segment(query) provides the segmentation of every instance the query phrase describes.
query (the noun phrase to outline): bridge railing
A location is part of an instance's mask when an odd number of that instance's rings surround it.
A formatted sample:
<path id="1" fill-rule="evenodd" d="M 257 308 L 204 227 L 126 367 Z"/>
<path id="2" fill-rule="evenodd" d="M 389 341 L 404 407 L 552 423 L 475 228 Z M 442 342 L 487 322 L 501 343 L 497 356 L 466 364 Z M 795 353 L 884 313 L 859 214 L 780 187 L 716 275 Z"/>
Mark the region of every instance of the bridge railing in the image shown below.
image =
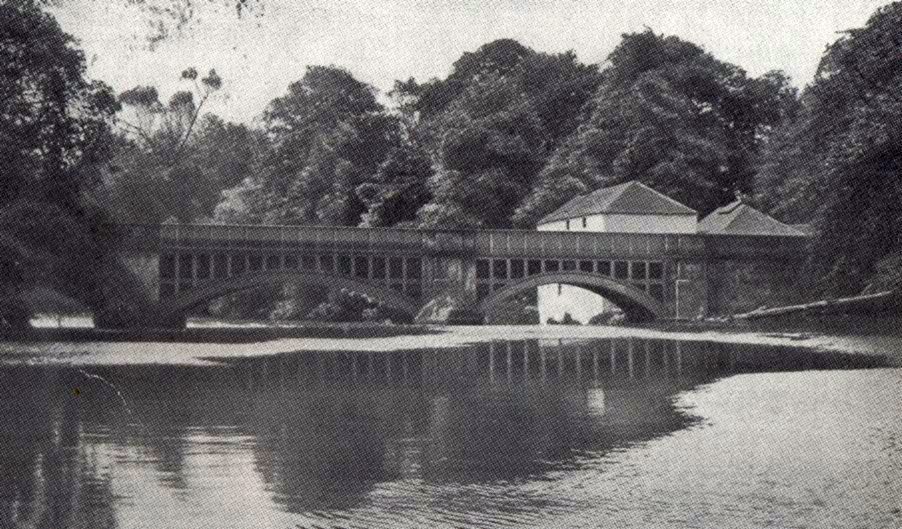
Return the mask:
<path id="1" fill-rule="evenodd" d="M 804 254 L 810 239 L 806 237 L 747 236 L 692 234 L 654 234 L 575 232 L 549 232 L 525 230 L 427 230 L 383 228 L 365 229 L 351 227 L 167 224 L 163 225 L 129 225 L 121 227 L 130 235 L 125 238 L 126 244 L 146 246 L 162 245 L 170 248 L 203 249 L 247 249 L 264 248 L 334 250 L 356 250 L 371 253 L 385 252 L 470 254 L 488 257 L 555 257 L 592 258 L 599 256 L 618 258 L 637 258 L 669 256 L 676 258 L 701 258 L 708 257 L 725 259 L 775 257 L 795 258 Z"/>
<path id="2" fill-rule="evenodd" d="M 703 255 L 705 250 L 703 236 L 692 234 L 654 234 L 566 232 L 514 231 L 483 231 L 475 233 L 476 242 L 475 249 L 479 255 L 494 256 L 515 256 L 558 257 L 563 256 L 592 258 L 601 255 L 617 257 L 644 257 L 668 255 L 691 257 Z"/>

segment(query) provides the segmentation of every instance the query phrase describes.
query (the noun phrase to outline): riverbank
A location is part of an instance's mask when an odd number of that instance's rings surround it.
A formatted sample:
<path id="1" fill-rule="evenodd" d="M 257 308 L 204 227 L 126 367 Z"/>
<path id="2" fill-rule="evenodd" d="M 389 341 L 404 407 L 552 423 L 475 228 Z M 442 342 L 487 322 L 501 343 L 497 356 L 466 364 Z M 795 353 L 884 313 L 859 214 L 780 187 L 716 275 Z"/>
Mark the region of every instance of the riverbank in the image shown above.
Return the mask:
<path id="1" fill-rule="evenodd" d="M 136 364 L 211 365 L 223 358 L 240 358 L 309 351 L 367 351 L 380 352 L 405 350 L 454 348 L 476 343 L 503 340 L 579 340 L 628 338 L 782 346 L 885 356 L 895 365 L 902 365 L 902 337 L 888 332 L 862 335 L 824 331 L 728 329 L 683 329 L 671 327 L 543 326 L 475 326 L 469 327 L 352 325 L 272 327 L 230 327 L 212 326 L 210 322 L 179 331 L 160 331 L 156 333 L 131 334 L 127 331 L 95 331 L 91 329 L 44 329 L 0 342 L 0 362 L 73 365 L 131 365 Z"/>

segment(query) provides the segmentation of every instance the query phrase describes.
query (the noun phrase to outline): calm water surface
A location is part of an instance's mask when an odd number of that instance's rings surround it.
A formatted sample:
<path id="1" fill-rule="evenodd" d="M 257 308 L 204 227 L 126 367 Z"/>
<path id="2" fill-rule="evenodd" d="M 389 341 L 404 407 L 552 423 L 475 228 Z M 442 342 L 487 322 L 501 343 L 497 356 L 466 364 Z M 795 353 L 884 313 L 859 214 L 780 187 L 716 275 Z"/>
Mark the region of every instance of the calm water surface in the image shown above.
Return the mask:
<path id="1" fill-rule="evenodd" d="M 224 362 L 206 367 L 133 366 L 84 368 L 17 366 L 0 367 L 0 527 L 92 528 L 411 527 L 902 527 L 902 372 L 879 357 L 743 346 L 622 339 L 579 343 L 552 341 L 501 342 L 457 350 L 420 350 L 401 353 L 306 353 Z"/>

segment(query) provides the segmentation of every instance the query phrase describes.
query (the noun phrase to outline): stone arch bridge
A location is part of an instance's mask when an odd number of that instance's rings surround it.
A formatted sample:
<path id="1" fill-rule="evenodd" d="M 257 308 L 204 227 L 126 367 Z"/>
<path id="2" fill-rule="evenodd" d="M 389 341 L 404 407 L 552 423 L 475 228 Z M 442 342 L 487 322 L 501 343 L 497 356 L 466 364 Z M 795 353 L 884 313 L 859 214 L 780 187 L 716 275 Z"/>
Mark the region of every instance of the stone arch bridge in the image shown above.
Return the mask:
<path id="1" fill-rule="evenodd" d="M 137 276 L 153 312 L 146 321 L 179 326 L 190 309 L 231 293 L 288 280 L 361 292 L 388 306 L 416 315 L 429 301 L 442 297 L 462 298 L 475 313 L 484 314 L 506 297 L 547 284 L 567 284 L 589 289 L 615 302 L 632 320 L 685 319 L 779 303 L 796 281 L 807 242 L 805 238 L 781 236 L 690 235 L 499 230 L 448 231 L 295 226 L 191 225 L 128 226 L 119 252 L 122 261 Z"/>

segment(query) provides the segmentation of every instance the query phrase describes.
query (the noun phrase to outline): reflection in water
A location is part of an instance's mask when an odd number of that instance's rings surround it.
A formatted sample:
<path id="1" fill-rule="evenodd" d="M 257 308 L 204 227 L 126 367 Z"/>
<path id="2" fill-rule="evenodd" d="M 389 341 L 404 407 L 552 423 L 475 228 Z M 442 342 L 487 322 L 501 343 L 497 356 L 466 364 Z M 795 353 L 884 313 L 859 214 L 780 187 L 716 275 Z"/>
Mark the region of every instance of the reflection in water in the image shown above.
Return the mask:
<path id="1" fill-rule="evenodd" d="M 158 527 L 262 525 L 261 516 L 276 526 L 399 524 L 398 511 L 409 525 L 538 524 L 559 512 L 574 515 L 589 483 L 579 482 L 562 492 L 556 484 L 591 468 L 590 479 L 604 479 L 596 470 L 605 457 L 688 428 L 699 421 L 674 403 L 678 395 L 737 373 L 880 367 L 882 358 L 733 345 L 620 339 L 586 342 L 546 341 L 500 342 L 456 350 L 422 350 L 388 353 L 305 353 L 226 361 L 215 367 L 127 366 L 80 370 L 37 367 L 0 367 L 0 527 Z"/>

